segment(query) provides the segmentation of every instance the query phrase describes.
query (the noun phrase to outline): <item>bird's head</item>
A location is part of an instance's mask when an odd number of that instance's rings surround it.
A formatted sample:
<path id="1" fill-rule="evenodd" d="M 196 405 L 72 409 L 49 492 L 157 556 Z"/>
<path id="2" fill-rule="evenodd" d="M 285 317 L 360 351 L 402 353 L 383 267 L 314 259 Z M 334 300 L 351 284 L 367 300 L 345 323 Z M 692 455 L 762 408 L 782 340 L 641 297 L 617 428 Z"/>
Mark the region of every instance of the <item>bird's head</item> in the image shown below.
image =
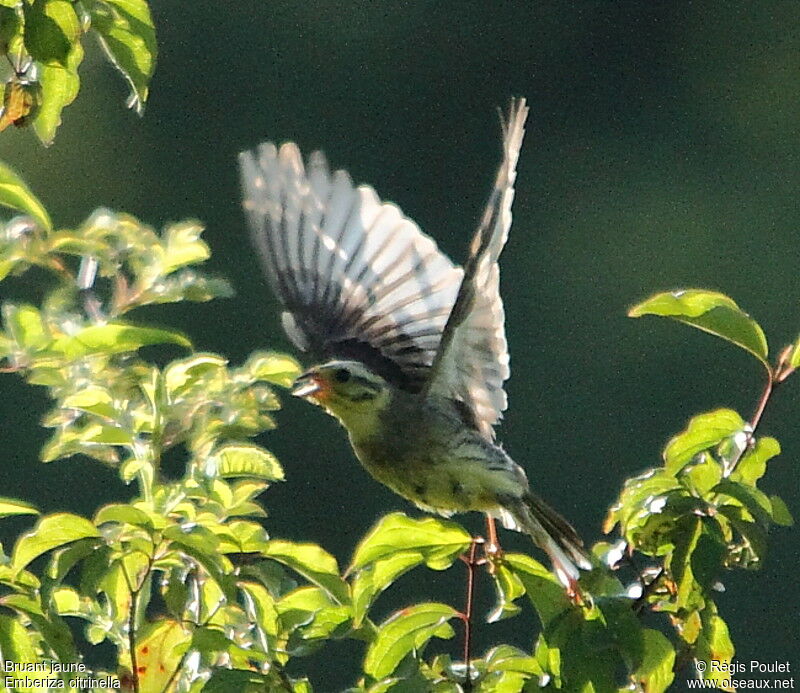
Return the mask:
<path id="1" fill-rule="evenodd" d="M 310 400 L 338 418 L 351 433 L 358 433 L 360 428 L 367 434 L 391 396 L 390 386 L 385 380 L 358 361 L 342 361 L 333 361 L 313 367 L 297 378 L 293 387 L 292 394 Z"/>

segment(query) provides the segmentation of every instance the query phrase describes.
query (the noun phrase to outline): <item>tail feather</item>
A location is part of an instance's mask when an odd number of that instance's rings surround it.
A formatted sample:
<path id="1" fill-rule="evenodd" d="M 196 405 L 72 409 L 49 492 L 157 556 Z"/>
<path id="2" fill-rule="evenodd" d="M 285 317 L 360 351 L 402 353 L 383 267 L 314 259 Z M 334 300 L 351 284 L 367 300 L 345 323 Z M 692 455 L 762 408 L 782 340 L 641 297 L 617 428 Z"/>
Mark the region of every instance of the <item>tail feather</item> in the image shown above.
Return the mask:
<path id="1" fill-rule="evenodd" d="M 501 518 L 506 523 L 506 515 L 510 515 L 512 528 L 529 534 L 537 545 L 547 553 L 559 578 L 568 586 L 572 586 L 579 576 L 579 569 L 590 570 L 592 566 L 589 556 L 583 547 L 583 542 L 572 526 L 558 513 L 531 492 L 522 497 L 504 504 L 506 512 Z"/>

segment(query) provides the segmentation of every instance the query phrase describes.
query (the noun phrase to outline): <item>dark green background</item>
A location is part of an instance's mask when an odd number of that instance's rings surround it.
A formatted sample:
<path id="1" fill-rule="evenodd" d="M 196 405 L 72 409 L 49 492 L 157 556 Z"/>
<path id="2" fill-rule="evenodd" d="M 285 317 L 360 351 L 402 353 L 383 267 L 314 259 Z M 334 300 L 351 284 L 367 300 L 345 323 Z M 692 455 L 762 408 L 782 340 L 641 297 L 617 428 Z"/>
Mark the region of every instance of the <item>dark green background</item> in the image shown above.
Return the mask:
<path id="1" fill-rule="evenodd" d="M 206 306 L 186 305 L 140 316 L 146 320 L 176 324 L 191 334 L 199 348 L 221 352 L 237 363 L 256 347 L 289 348 L 277 325 L 275 303 L 261 280 L 240 213 L 235 155 L 263 139 L 296 140 L 305 151 L 323 147 L 331 160 L 397 203 L 454 258 L 461 259 L 486 197 L 499 155 L 498 107 L 512 95 L 527 95 L 532 111 L 520 163 L 513 231 L 502 264 L 513 377 L 508 384 L 510 408 L 499 434 L 511 455 L 528 469 L 534 488 L 568 516 L 590 543 L 600 538 L 600 523 L 626 477 L 658 462 L 660 449 L 693 413 L 724 405 L 750 416 L 761 388 L 759 366 L 747 354 L 711 337 L 667 321 L 627 319 L 626 308 L 657 290 L 697 286 L 727 292 L 764 325 L 774 353 L 800 332 L 800 252 L 798 195 L 800 152 L 800 4 L 766 2 L 388 2 L 253 1 L 208 3 L 160 0 L 153 7 L 161 53 L 146 114 L 141 120 L 122 108 L 125 86 L 93 45 L 81 69 L 84 86 L 50 149 L 42 149 L 25 130 L 0 135 L 0 157 L 16 167 L 45 202 L 58 225 L 76 225 L 100 204 L 131 213 L 154 225 L 190 216 L 203 220 L 214 255 L 212 269 L 231 278 L 238 296 Z M 410 508 L 358 469 L 334 420 L 294 400 L 278 418 L 283 425 L 263 439 L 287 467 L 288 481 L 265 495 L 273 535 L 318 541 L 344 560 L 357 539 L 383 511 Z M 113 472 L 81 458 L 41 466 L 34 455 L 47 433 L 37 424 L 48 404 L 42 392 L 6 375 L 0 381 L 1 495 L 21 496 L 49 510 L 66 508 L 90 513 L 100 502 L 128 494 Z M 785 660 L 798 665 L 798 532 L 776 529 L 763 571 L 728 575 L 719 601 L 742 660 Z M 762 428 L 780 439 L 784 454 L 770 465 L 764 488 L 780 493 L 798 513 L 800 376 L 777 392 Z M 458 565 L 445 575 L 413 573 L 379 603 L 378 616 L 405 601 L 431 596 L 460 603 L 463 580 Z M 319 690 L 333 690 L 352 679 L 354 650 L 343 646 L 313 660 Z M 478 629 L 479 648 L 508 637 L 527 646 L 531 615 L 522 620 Z M 3 298 L 35 291 L 30 281 L 2 286 Z M 504 535 L 505 548 L 528 549 L 526 539 Z M 492 596 L 484 580 L 482 607 Z"/>

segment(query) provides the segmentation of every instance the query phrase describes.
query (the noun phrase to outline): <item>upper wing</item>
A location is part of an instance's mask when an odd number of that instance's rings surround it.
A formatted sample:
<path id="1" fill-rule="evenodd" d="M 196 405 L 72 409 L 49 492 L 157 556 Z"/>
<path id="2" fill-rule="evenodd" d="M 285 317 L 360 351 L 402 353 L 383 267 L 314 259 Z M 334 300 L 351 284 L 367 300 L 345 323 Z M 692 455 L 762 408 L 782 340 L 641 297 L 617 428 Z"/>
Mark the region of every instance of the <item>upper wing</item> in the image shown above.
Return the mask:
<path id="1" fill-rule="evenodd" d="M 296 144 L 288 143 L 278 148 L 267 142 L 257 149 L 239 155 L 245 204 L 252 237 L 275 293 L 284 305 L 283 324 L 288 335 L 300 349 L 310 351 L 316 359 L 343 358 L 359 360 L 400 387 L 416 392 L 423 388 L 464 273 L 439 252 L 434 241 L 426 235 L 393 204 L 382 203 L 370 186 L 354 187 L 348 174 L 341 170 L 331 174 L 322 153 L 311 154 L 306 171 Z"/>
<path id="2" fill-rule="evenodd" d="M 512 100 L 507 122 L 503 122 L 504 154 L 492 192 L 479 227 L 472 242 L 462 284 L 445 328 L 427 386 L 429 391 L 456 399 L 466 405 L 479 431 L 490 440 L 494 437 L 493 426 L 498 422 L 507 406 L 507 398 L 503 384 L 510 374 L 508 353 L 504 325 L 504 310 L 499 291 L 499 256 L 507 240 L 512 220 L 511 210 L 518 157 L 524 134 L 524 126 L 528 112 L 525 99 Z"/>

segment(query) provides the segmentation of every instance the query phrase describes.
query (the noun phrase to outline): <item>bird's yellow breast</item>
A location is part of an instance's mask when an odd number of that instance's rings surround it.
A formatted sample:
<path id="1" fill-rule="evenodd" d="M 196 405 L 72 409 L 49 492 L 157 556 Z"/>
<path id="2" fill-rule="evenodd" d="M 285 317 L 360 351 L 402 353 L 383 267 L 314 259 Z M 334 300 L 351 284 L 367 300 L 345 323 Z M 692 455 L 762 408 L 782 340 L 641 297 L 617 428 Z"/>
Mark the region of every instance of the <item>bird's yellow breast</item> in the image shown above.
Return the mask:
<path id="1" fill-rule="evenodd" d="M 351 435 L 351 442 L 358 459 L 371 475 L 397 493 L 424 509 L 446 515 L 472 510 L 487 511 L 497 508 L 501 497 L 519 497 L 527 486 L 522 472 L 500 449 L 487 441 L 476 431 L 469 428 L 455 415 L 437 406 L 437 402 L 427 402 L 412 410 L 395 404 L 382 415 L 380 424 L 368 436 Z"/>

